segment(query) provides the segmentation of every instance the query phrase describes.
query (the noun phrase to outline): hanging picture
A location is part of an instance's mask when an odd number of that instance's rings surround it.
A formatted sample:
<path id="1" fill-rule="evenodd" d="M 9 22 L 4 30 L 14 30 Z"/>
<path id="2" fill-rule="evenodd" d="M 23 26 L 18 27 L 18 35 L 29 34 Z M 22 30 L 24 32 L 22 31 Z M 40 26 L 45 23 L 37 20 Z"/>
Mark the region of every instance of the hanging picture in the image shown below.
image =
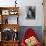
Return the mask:
<path id="1" fill-rule="evenodd" d="M 26 14 L 27 14 L 26 18 L 29 19 L 35 19 L 36 15 L 35 12 L 36 14 L 36 7 L 34 6 L 27 6 L 26 9 Z"/>

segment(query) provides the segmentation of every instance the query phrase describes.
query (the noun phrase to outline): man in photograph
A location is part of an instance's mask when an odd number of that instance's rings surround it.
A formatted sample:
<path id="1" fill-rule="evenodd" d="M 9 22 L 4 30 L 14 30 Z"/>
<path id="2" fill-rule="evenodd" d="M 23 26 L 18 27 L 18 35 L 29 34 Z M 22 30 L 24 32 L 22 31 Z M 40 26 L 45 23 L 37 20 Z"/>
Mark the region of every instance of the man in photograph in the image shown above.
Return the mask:
<path id="1" fill-rule="evenodd" d="M 27 16 L 28 19 L 35 19 L 35 8 L 31 7 L 28 7 Z"/>

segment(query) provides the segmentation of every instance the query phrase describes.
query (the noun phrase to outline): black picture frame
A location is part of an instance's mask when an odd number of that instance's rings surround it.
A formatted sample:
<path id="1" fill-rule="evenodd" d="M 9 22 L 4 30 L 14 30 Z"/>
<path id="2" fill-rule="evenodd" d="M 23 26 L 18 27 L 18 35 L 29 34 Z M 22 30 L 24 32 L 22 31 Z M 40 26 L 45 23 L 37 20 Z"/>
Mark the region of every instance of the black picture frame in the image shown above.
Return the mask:
<path id="1" fill-rule="evenodd" d="M 34 6 L 28 6 L 26 7 L 27 9 L 27 14 L 26 18 L 29 19 L 35 19 L 36 17 L 36 7 Z"/>

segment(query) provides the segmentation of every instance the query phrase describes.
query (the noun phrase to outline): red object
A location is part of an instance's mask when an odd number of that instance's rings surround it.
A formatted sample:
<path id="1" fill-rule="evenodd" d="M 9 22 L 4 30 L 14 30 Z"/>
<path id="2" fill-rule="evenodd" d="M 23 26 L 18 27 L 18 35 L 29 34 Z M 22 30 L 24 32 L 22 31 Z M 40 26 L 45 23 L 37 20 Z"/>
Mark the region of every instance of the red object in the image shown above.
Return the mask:
<path id="1" fill-rule="evenodd" d="M 33 29 L 29 28 L 30 29 L 26 29 L 28 30 L 26 31 L 21 43 L 22 46 L 26 46 L 25 39 L 29 39 L 28 38 L 33 36 L 36 37 L 37 36 L 35 32 L 34 33 Z M 41 46 L 39 42 L 34 46 Z"/>

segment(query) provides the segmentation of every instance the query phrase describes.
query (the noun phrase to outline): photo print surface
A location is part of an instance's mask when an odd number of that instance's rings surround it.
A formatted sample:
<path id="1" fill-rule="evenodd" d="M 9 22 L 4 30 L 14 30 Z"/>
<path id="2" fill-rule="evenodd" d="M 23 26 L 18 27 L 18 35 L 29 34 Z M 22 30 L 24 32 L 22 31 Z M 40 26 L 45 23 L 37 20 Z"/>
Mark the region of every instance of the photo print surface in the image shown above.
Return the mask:
<path id="1" fill-rule="evenodd" d="M 26 18 L 29 19 L 35 19 L 36 17 L 36 13 L 35 15 L 36 11 L 36 7 L 34 6 L 27 6 L 26 9 L 26 14 L 27 14 Z"/>

